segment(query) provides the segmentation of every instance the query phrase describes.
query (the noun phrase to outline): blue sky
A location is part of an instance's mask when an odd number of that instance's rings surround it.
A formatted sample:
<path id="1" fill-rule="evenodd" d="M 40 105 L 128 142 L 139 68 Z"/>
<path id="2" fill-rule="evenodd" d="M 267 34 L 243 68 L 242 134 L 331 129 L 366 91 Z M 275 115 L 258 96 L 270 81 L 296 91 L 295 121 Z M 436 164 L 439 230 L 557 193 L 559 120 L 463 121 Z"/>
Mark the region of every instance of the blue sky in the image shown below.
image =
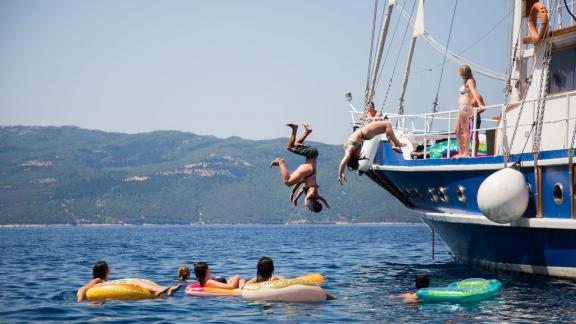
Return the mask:
<path id="1" fill-rule="evenodd" d="M 312 1 L 223 1 L 138 1 L 118 0 L 84 1 L 0 0 L 0 125 L 76 125 L 84 128 L 133 133 L 157 130 L 179 130 L 222 137 L 239 136 L 250 139 L 267 139 L 287 136 L 289 130 L 282 125 L 290 121 L 309 121 L 316 130 L 310 139 L 328 143 L 342 143 L 350 131 L 350 120 L 343 94 L 352 91 L 356 105 L 361 103 L 366 77 L 373 1 L 316 0 Z M 494 0 L 480 1 L 466 0 L 458 3 L 450 49 L 459 52 L 473 46 L 462 55 L 476 63 L 502 73 L 506 70 L 509 18 L 503 18 L 511 11 L 511 1 Z M 430 69 L 442 63 L 442 57 L 422 40 L 418 40 L 406 101 L 407 114 L 431 111 L 441 68 Z M 450 0 L 427 0 L 424 26 L 439 42 L 446 43 L 454 1 Z M 379 107 L 398 52 L 401 57 L 388 101 L 396 107 L 406 48 L 399 52 L 398 47 L 405 24 L 402 19 L 385 67 L 376 102 Z M 457 64 L 447 62 L 440 93 L 440 109 L 454 109 L 460 83 Z M 489 105 L 503 102 L 503 83 L 477 75 L 478 88 Z M 397 0 L 400 4 L 410 9 L 414 0 Z M 391 33 L 399 16 L 396 12 L 391 22 Z"/>

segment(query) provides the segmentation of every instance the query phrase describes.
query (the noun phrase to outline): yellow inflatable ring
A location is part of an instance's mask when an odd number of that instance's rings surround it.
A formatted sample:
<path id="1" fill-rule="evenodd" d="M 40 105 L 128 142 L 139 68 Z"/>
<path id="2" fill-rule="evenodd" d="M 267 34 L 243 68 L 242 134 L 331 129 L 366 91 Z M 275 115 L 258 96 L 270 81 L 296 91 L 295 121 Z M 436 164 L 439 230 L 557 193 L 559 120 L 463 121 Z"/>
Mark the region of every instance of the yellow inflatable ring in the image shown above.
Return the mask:
<path id="1" fill-rule="evenodd" d="M 91 301 L 106 300 L 132 300 L 153 299 L 158 298 L 148 290 L 141 287 L 133 283 L 133 280 L 129 279 L 125 279 L 123 280 L 118 280 L 110 281 L 98 284 L 90 288 L 86 293 L 87 298 Z"/>

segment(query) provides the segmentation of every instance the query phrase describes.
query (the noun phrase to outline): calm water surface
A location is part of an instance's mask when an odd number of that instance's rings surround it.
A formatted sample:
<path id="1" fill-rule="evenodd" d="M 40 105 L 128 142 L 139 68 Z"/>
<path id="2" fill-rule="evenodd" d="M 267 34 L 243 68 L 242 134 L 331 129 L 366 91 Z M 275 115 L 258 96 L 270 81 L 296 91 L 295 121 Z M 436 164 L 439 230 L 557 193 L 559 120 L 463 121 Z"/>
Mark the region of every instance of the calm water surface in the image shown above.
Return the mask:
<path id="1" fill-rule="evenodd" d="M 114 323 L 150 321 L 165 322 L 199 321 L 206 322 L 256 322 L 260 321 L 307 322 L 368 321 L 421 322 L 513 322 L 576 321 L 576 309 L 572 303 L 576 294 L 576 283 L 568 281 L 479 271 L 456 263 L 442 245 L 436 247 L 436 258 L 431 257 L 431 232 L 423 225 L 364 225 L 230 226 L 138 227 L 134 226 L 108 227 L 0 228 L 0 323 L 41 321 L 68 322 L 103 321 Z M 237 273 L 244 277 L 254 277 L 256 261 L 264 254 L 275 259 L 276 273 L 291 276 L 321 272 L 327 277 L 325 288 L 339 299 L 335 301 L 307 304 L 266 304 L 250 303 L 236 297 L 208 298 L 185 296 L 182 289 L 173 297 L 164 299 L 126 302 L 110 301 L 100 304 L 75 304 L 75 290 L 91 279 L 91 268 L 96 260 L 106 260 L 111 268 L 111 279 L 130 277 L 146 278 L 162 284 L 173 284 L 179 264 L 203 260 L 208 262 L 216 275 L 228 276 Z M 471 277 L 497 278 L 503 282 L 503 291 L 494 298 L 470 304 L 422 304 L 408 303 L 388 296 L 410 291 L 416 274 L 428 273 L 433 286 L 444 286 L 453 281 Z"/>

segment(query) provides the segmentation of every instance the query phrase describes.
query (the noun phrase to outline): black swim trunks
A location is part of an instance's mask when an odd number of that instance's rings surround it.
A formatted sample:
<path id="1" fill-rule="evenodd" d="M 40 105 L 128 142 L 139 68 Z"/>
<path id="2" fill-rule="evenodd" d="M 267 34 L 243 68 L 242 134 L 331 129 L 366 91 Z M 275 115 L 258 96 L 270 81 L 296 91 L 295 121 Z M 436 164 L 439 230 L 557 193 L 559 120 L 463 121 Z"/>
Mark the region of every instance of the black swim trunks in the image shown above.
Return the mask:
<path id="1" fill-rule="evenodd" d="M 300 144 L 293 149 L 291 151 L 296 154 L 299 155 L 306 157 L 308 159 L 312 159 L 317 158 L 319 154 L 317 149 L 315 147 L 308 145 L 304 144 Z"/>

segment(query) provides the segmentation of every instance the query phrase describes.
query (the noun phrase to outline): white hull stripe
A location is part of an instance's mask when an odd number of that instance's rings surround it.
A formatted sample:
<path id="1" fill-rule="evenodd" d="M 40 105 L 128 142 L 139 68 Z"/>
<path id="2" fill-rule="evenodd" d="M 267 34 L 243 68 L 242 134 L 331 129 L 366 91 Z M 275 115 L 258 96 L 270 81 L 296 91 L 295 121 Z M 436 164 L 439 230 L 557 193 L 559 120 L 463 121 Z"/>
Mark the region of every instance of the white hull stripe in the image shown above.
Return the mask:
<path id="1" fill-rule="evenodd" d="M 422 217 L 435 221 L 452 223 L 471 224 L 490 226 L 515 227 L 538 228 L 563 229 L 570 230 L 576 230 L 576 220 L 571 219 L 549 218 L 523 218 L 515 222 L 508 224 L 497 224 L 487 219 L 486 217 L 478 215 L 474 216 L 463 214 L 457 214 L 435 213 L 426 212 Z"/>
<path id="2" fill-rule="evenodd" d="M 458 255 L 458 259 L 464 263 L 483 268 L 493 270 L 500 270 L 518 272 L 549 276 L 565 278 L 576 279 L 576 268 L 568 267 L 541 266 L 522 264 L 501 263 L 462 257 Z"/>
<path id="3" fill-rule="evenodd" d="M 438 165 L 416 166 L 406 166 L 384 165 L 372 165 L 372 170 L 387 171 L 462 171 L 485 170 L 496 170 L 504 168 L 503 163 L 494 163 L 490 164 L 470 164 Z M 554 159 L 543 159 L 538 161 L 538 166 L 564 165 L 568 165 L 568 158 L 556 158 Z M 520 164 L 524 167 L 533 167 L 534 163 L 533 161 L 524 161 Z"/>

